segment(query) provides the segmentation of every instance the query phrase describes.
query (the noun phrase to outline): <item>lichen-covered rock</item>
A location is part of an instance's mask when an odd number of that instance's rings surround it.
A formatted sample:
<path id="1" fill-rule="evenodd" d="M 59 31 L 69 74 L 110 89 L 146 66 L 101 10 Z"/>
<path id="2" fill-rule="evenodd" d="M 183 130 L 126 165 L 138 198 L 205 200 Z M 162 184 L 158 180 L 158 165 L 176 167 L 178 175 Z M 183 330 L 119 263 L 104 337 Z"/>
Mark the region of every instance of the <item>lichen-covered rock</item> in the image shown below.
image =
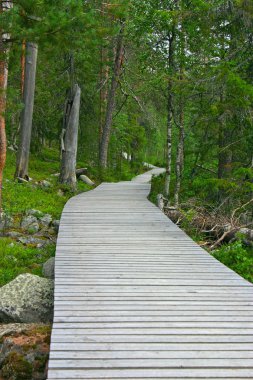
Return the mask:
<path id="1" fill-rule="evenodd" d="M 59 231 L 60 221 L 61 220 L 54 220 L 52 223 L 52 224 L 56 233 L 57 232 Z"/>
<path id="2" fill-rule="evenodd" d="M 13 218 L 9 215 L 4 213 L 0 216 L 0 230 L 3 230 L 8 228 L 12 226 L 14 222 Z"/>
<path id="3" fill-rule="evenodd" d="M 52 222 L 52 216 L 49 214 L 45 214 L 41 219 L 40 217 L 40 222 L 43 226 L 48 227 Z"/>
<path id="4" fill-rule="evenodd" d="M 50 188 L 52 186 L 51 182 L 50 182 L 46 180 L 42 180 L 40 183 L 40 185 L 44 188 Z"/>
<path id="5" fill-rule="evenodd" d="M 29 226 L 27 230 L 27 231 L 29 234 L 33 234 L 37 233 L 40 229 L 39 223 L 37 222 L 35 222 L 30 225 Z"/>
<path id="6" fill-rule="evenodd" d="M 1 288 L 0 289 L 0 322 L 36 323 L 43 322 L 50 322 L 53 317 L 53 281 L 48 279 L 43 278 L 29 274 L 22 274 L 11 282 Z"/>
<path id="7" fill-rule="evenodd" d="M 18 240 L 19 242 L 25 245 L 32 246 L 39 248 L 43 248 L 45 246 L 49 244 L 51 244 L 51 242 L 47 240 L 40 239 L 32 236 L 22 236 L 18 238 Z"/>
<path id="8" fill-rule="evenodd" d="M 39 210 L 34 209 L 30 209 L 26 211 L 26 214 L 29 215 L 35 216 L 36 218 L 43 217 L 44 213 Z"/>
<path id="9" fill-rule="evenodd" d="M 0 379 L 7 380 L 45 380 L 47 377 L 47 364 L 48 360 L 51 326 L 49 325 L 22 324 L 22 325 L 13 324 L 11 328 L 8 328 L 9 325 L 3 325 L 6 327 L 3 328 L 5 332 L 1 339 L 0 346 L 1 355 L 0 356 Z"/>
<path id="10" fill-rule="evenodd" d="M 44 263 L 43 268 L 43 273 L 44 277 L 52 279 L 54 279 L 55 275 L 55 259 L 56 258 L 52 257 Z"/>
<path id="11" fill-rule="evenodd" d="M 37 218 L 35 216 L 31 215 L 28 215 L 24 217 L 21 221 L 21 228 L 26 229 L 28 229 L 32 224 L 37 223 Z"/>

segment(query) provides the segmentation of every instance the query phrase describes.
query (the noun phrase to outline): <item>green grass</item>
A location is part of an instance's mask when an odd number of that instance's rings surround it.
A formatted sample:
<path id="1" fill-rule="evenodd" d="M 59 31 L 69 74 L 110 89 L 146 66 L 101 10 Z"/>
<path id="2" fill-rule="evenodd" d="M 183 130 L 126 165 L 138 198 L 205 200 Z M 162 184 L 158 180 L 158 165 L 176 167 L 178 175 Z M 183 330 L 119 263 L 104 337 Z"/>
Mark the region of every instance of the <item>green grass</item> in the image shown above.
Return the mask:
<path id="1" fill-rule="evenodd" d="M 214 257 L 225 265 L 233 270 L 248 281 L 253 282 L 253 249 L 245 246 L 241 240 L 239 240 L 233 243 L 223 245 L 220 249 L 213 251 L 212 254 Z"/>
<path id="2" fill-rule="evenodd" d="M 7 161 L 4 173 L 3 192 L 3 208 L 5 212 L 13 217 L 18 227 L 9 228 L 12 230 L 19 230 L 18 226 L 21 218 L 28 209 L 36 209 L 42 212 L 51 214 L 54 219 L 59 219 L 61 215 L 63 208 L 68 199 L 74 195 L 67 187 L 58 183 L 58 178 L 49 175 L 59 172 L 59 160 L 57 150 L 51 149 L 46 149 L 40 156 L 31 155 L 29 169 L 29 174 L 33 181 L 26 184 L 21 184 L 13 180 L 15 169 L 16 154 L 8 150 Z M 41 276 L 42 274 L 42 264 L 55 254 L 55 244 L 48 245 L 41 249 L 25 246 L 8 238 L 0 238 L 0 286 L 4 285 L 15 278 L 18 275 L 22 273 L 30 273 Z M 48 188 L 33 185 L 35 181 L 40 181 L 47 180 L 52 183 L 52 187 Z M 78 182 L 78 192 L 88 191 L 92 188 L 81 182 Z M 62 190 L 63 195 L 58 194 L 59 190 Z M 78 167 L 84 167 L 81 162 Z"/>
<path id="3" fill-rule="evenodd" d="M 61 213 L 64 206 L 68 199 L 74 195 L 67 187 L 58 183 L 58 178 L 50 175 L 59 172 L 58 156 L 57 151 L 47 149 L 42 156 L 37 157 L 31 154 L 29 169 L 29 174 L 33 181 L 24 185 L 13 180 L 15 168 L 15 163 L 16 157 L 14 153 L 8 151 L 7 162 L 4 173 L 3 192 L 3 208 L 6 213 L 13 215 L 25 213 L 26 210 L 31 209 L 37 209 L 45 213 L 49 213 L 55 218 L 60 218 Z M 35 186 L 33 182 L 42 180 L 47 180 L 52 183 L 52 187 L 46 189 L 39 186 Z M 91 189 L 91 187 L 79 181 L 78 184 L 78 192 L 87 191 Z M 63 196 L 58 194 L 58 190 L 62 190 L 64 194 Z"/>
<path id="4" fill-rule="evenodd" d="M 50 257 L 54 256 L 55 249 L 55 245 L 50 245 L 42 249 L 39 249 L 30 247 L 26 247 L 19 243 L 15 242 L 8 238 L 1 238 L 0 241 L 0 286 L 4 285 L 10 281 L 20 274 L 25 273 L 30 273 L 41 276 L 42 274 L 42 264 L 47 261 Z"/>

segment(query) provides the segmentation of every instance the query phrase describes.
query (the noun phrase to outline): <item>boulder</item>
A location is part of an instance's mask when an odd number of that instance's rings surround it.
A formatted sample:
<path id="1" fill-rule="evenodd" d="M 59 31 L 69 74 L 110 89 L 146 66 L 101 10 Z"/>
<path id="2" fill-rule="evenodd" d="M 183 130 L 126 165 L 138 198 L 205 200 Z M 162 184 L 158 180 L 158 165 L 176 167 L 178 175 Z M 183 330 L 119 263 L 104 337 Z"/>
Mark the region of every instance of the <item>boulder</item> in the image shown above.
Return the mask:
<path id="1" fill-rule="evenodd" d="M 79 178 L 80 180 L 90 186 L 94 186 L 96 184 L 91 180 L 90 179 L 90 178 L 85 175 L 81 175 Z"/>
<path id="2" fill-rule="evenodd" d="M 22 274 L 12 281 L 0 289 L 0 322 L 15 323 L 30 323 L 51 322 L 53 317 L 53 282 L 54 281 L 29 274 Z"/>
<path id="3" fill-rule="evenodd" d="M 30 209 L 26 211 L 27 216 L 28 215 L 31 215 L 37 218 L 39 218 L 43 217 L 44 213 L 39 210 L 34 209 Z"/>
<path id="4" fill-rule="evenodd" d="M 44 263 L 43 268 L 43 273 L 44 277 L 51 279 L 54 279 L 55 275 L 55 259 L 56 258 L 52 257 Z"/>
<path id="5" fill-rule="evenodd" d="M 59 231 L 60 221 L 61 220 L 54 220 L 52 224 L 56 233 L 57 232 Z"/>
<path id="6" fill-rule="evenodd" d="M 0 216 L 0 230 L 3 230 L 8 228 L 12 226 L 13 226 L 14 222 L 13 218 L 9 215 L 4 213 Z"/>
<path id="7" fill-rule="evenodd" d="M 46 245 L 50 244 L 51 242 L 47 240 L 41 239 L 31 236 L 22 236 L 18 238 L 18 240 L 19 242 L 25 245 L 29 245 L 36 246 L 38 248 L 42 248 Z"/>
<path id="8" fill-rule="evenodd" d="M 32 224 L 37 223 L 37 219 L 36 217 L 31 215 L 28 215 L 24 217 L 21 221 L 21 228 L 24 229 L 28 229 Z"/>
<path id="9" fill-rule="evenodd" d="M 44 188 L 50 188 L 52 186 L 51 182 L 50 182 L 46 180 L 42 180 L 40 183 L 40 185 Z"/>
<path id="10" fill-rule="evenodd" d="M 48 227 L 52 222 L 52 216 L 49 214 L 45 214 L 41 219 L 40 217 L 40 222 L 43 226 Z"/>
<path id="11" fill-rule="evenodd" d="M 28 228 L 28 230 L 29 234 L 33 234 L 37 233 L 40 229 L 40 227 L 38 223 L 36 222 L 34 223 L 32 223 Z"/>

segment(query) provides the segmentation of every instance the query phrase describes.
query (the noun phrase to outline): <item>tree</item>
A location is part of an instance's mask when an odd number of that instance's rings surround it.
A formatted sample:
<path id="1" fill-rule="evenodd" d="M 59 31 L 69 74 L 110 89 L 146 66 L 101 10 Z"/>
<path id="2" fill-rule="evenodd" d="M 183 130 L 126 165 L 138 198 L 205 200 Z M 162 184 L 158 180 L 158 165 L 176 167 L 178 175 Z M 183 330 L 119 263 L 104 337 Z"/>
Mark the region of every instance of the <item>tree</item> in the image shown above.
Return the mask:
<path id="1" fill-rule="evenodd" d="M 100 145 L 100 165 L 103 169 L 107 167 L 108 154 L 108 150 L 111 130 L 112 124 L 113 114 L 115 107 L 116 96 L 116 92 L 120 75 L 122 65 L 124 49 L 123 41 L 124 35 L 125 21 L 121 21 L 120 24 L 121 24 L 119 33 L 116 39 L 115 54 L 114 64 L 112 77 L 110 89 L 108 95 L 108 100 L 106 113 L 105 122 L 102 132 L 101 140 Z"/>
<path id="2" fill-rule="evenodd" d="M 6 95 L 8 76 L 8 48 L 5 41 L 9 39 L 9 34 L 0 28 L 0 213 L 2 213 L 2 193 L 3 171 L 5 166 L 6 158 L 6 146 L 7 148 L 5 125 L 6 99 Z M 12 8 L 12 1 L 0 1 L 0 16 L 3 12 L 8 11 Z"/>
<path id="3" fill-rule="evenodd" d="M 21 117 L 20 132 L 20 142 L 18 148 L 16 170 L 15 177 L 29 180 L 28 169 L 29 158 L 32 129 L 33 119 L 34 98 L 35 94 L 35 88 L 36 72 L 37 60 L 38 46 L 37 44 L 28 42 L 26 45 L 25 72 L 24 79 L 24 86 L 23 95 L 24 107 L 22 111 Z"/>

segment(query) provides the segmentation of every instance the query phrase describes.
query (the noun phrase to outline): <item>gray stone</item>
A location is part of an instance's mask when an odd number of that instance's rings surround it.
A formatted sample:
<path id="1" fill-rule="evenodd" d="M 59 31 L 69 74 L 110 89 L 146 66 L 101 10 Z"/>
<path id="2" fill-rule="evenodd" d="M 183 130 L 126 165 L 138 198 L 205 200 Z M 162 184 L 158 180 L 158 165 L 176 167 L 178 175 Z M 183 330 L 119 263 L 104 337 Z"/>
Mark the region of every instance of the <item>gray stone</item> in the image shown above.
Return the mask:
<path id="1" fill-rule="evenodd" d="M 57 193 L 59 197 L 60 196 L 63 197 L 64 195 L 64 193 L 60 188 Z"/>
<path id="2" fill-rule="evenodd" d="M 35 216 L 29 215 L 27 216 L 26 216 L 22 219 L 21 224 L 21 228 L 26 229 L 28 229 L 30 225 L 35 224 L 33 223 L 37 223 L 37 218 Z"/>
<path id="3" fill-rule="evenodd" d="M 47 240 L 40 239 L 30 236 L 21 236 L 23 237 L 19 237 L 18 240 L 19 242 L 25 245 L 33 245 L 37 247 L 38 248 L 42 248 L 46 245 L 51 243 Z"/>
<path id="4" fill-rule="evenodd" d="M 29 274 L 23 274 L 18 276 L 15 280 L 0 288 L 0 322 L 5 323 L 31 323 L 48 322 L 52 321 L 53 315 L 53 281 L 48 279 L 42 278 Z"/>
<path id="5" fill-rule="evenodd" d="M 40 183 L 41 186 L 45 188 L 50 188 L 52 186 L 51 182 L 44 180 L 43 179 Z"/>
<path id="6" fill-rule="evenodd" d="M 56 258 L 52 257 L 44 263 L 43 268 L 43 273 L 44 277 L 51 279 L 54 279 L 55 275 L 55 259 Z"/>
<path id="7" fill-rule="evenodd" d="M 61 220 L 54 220 L 52 224 L 53 226 L 55 231 L 58 232 L 59 231 L 60 221 Z"/>
<path id="8" fill-rule="evenodd" d="M 40 222 L 43 226 L 47 227 L 48 226 L 52 223 L 52 216 L 49 214 L 45 214 L 41 219 L 40 217 Z"/>
<path id="9" fill-rule="evenodd" d="M 14 222 L 13 218 L 9 215 L 4 213 L 0 216 L 0 230 L 3 230 L 8 228 L 12 226 L 13 226 Z"/>
<path id="10" fill-rule="evenodd" d="M 34 222 L 36 223 L 31 223 L 33 224 L 29 225 L 28 229 L 27 229 L 30 234 L 34 234 L 38 232 L 40 229 L 39 223 L 38 222 Z"/>
<path id="11" fill-rule="evenodd" d="M 43 217 L 44 213 L 39 210 L 33 209 L 29 209 L 31 210 L 27 210 L 26 213 L 27 215 L 31 215 L 37 217 L 35 218 L 39 218 Z"/>
<path id="12" fill-rule="evenodd" d="M 8 237 L 15 238 L 13 239 L 20 237 L 21 235 L 21 233 L 17 231 L 8 231 L 7 233 L 6 231 L 6 236 Z"/>

